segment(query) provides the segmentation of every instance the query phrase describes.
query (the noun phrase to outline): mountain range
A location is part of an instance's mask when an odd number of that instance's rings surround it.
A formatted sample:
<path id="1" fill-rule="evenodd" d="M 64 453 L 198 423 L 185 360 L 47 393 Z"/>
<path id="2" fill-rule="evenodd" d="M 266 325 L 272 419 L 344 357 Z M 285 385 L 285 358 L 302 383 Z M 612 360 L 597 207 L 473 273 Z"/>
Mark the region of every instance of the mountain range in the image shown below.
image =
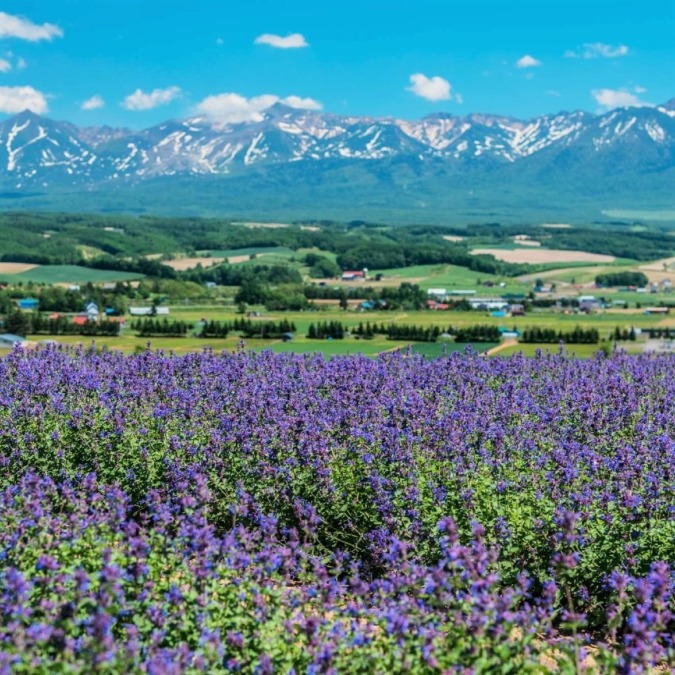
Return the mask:
<path id="1" fill-rule="evenodd" d="M 69 209 L 146 210 L 240 214 L 255 216 L 313 215 L 322 218 L 324 208 L 332 214 L 344 207 L 350 217 L 371 216 L 374 209 L 408 214 L 404 220 L 444 212 L 454 204 L 459 212 L 476 207 L 488 214 L 487 204 L 508 204 L 510 208 L 551 200 L 554 211 L 572 198 L 581 203 L 592 202 L 599 208 L 651 204 L 663 209 L 675 207 L 675 99 L 657 107 L 623 108 L 599 114 L 578 111 L 544 115 L 527 120 L 488 114 L 452 115 L 438 112 L 418 120 L 348 116 L 297 109 L 278 103 L 264 111 L 256 122 L 231 124 L 203 117 L 169 121 L 144 130 L 98 127 L 80 128 L 26 111 L 0 123 L 0 206 L 37 206 L 70 201 Z"/>

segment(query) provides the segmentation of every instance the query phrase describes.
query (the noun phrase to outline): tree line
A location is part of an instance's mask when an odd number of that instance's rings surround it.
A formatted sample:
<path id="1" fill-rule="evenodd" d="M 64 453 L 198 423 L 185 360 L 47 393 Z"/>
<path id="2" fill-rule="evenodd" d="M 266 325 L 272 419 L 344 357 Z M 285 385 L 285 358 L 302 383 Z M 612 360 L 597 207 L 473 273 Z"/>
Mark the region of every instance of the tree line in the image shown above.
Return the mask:
<path id="1" fill-rule="evenodd" d="M 647 286 L 649 282 L 648 278 L 643 272 L 635 271 L 621 271 L 623 272 L 606 273 L 600 274 L 595 277 L 595 282 L 596 286 L 603 287 L 630 286 L 641 287 Z"/>
<path id="2" fill-rule="evenodd" d="M 71 318 L 61 317 L 50 319 L 39 313 L 27 313 L 19 311 L 13 311 L 5 317 L 3 331 L 25 337 L 29 335 L 71 335 L 94 336 L 117 336 L 120 332 L 120 322 L 108 320 L 94 321 L 88 321 L 81 323 L 74 323 Z"/>
<path id="3" fill-rule="evenodd" d="M 594 328 L 586 329 L 577 326 L 571 331 L 557 331 L 554 329 L 537 327 L 524 330 L 519 339 L 520 342 L 527 343 L 544 343 L 548 344 L 562 342 L 568 344 L 599 344 L 600 338 L 598 330 Z"/>

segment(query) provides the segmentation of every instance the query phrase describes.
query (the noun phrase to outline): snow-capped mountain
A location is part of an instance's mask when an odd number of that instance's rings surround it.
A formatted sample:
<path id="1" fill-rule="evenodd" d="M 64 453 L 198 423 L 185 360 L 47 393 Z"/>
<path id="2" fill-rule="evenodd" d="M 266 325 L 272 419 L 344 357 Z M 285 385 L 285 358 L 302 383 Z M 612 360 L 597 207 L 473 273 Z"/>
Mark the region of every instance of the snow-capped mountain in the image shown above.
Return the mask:
<path id="1" fill-rule="evenodd" d="M 418 214 L 465 205 L 469 214 L 491 200 L 521 209 L 528 204 L 549 209 L 555 204 L 563 208 L 579 198 L 610 205 L 660 202 L 670 209 L 675 181 L 675 100 L 654 108 L 622 108 L 600 115 L 577 111 L 546 115 L 525 121 L 502 116 L 473 114 L 461 118 L 441 112 L 413 121 L 390 118 L 352 117 L 295 109 L 278 103 L 265 111 L 257 122 L 229 124 L 202 117 L 169 121 L 141 131 L 109 128 L 80 128 L 25 112 L 0 123 L 0 194 L 7 208 L 43 208 L 51 203 L 71 209 L 155 210 L 216 213 L 285 212 L 313 214 L 330 206 L 334 213 L 399 212 Z"/>
<path id="2" fill-rule="evenodd" d="M 562 155 L 566 162 L 600 160 L 612 164 L 625 161 L 633 167 L 637 159 L 658 164 L 657 169 L 671 168 L 675 161 L 675 99 L 655 108 L 622 108 L 598 116 L 581 111 L 542 116 L 526 121 L 501 116 L 474 114 L 462 117 L 439 113 L 414 121 L 391 118 L 353 117 L 296 109 L 277 103 L 265 111 L 257 122 L 228 124 L 201 117 L 166 122 L 142 131 L 105 127 L 80 129 L 68 123 L 55 122 L 26 111 L 0 123 L 0 176 L 6 186 L 21 187 L 92 183 L 122 179 L 137 181 L 147 178 L 182 175 L 192 176 L 240 173 L 248 167 L 310 162 L 318 165 L 325 160 L 370 160 L 404 158 L 423 164 L 429 161 L 465 165 L 486 163 L 525 165 L 534 160 L 553 162 Z"/>

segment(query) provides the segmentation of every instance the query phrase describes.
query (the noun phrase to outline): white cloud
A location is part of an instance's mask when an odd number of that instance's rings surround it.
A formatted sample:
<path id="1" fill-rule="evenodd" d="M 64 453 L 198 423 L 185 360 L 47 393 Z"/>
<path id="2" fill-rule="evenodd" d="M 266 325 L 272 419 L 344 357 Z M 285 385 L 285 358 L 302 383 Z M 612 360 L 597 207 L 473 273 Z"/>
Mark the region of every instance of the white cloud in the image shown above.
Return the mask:
<path id="1" fill-rule="evenodd" d="M 273 34 L 263 34 L 257 37 L 254 42 L 256 44 L 263 44 L 282 49 L 297 48 L 301 48 L 309 46 L 303 35 L 299 33 L 295 33 L 285 36 L 281 36 Z"/>
<path id="2" fill-rule="evenodd" d="M 547 90 L 546 93 L 548 96 L 557 97 L 561 97 L 561 93 L 559 91 L 555 90 Z"/>
<path id="3" fill-rule="evenodd" d="M 302 98 L 294 95 L 281 98 L 275 95 L 268 94 L 247 98 L 236 93 L 223 93 L 216 95 L 210 96 L 201 101 L 196 107 L 196 111 L 222 123 L 232 123 L 257 122 L 263 119 L 262 111 L 277 103 L 281 103 L 293 108 L 313 110 L 319 110 L 323 107 L 320 102 L 310 98 Z"/>
<path id="4" fill-rule="evenodd" d="M 35 24 L 25 18 L 5 13 L 0 11 L 0 38 L 16 38 L 34 42 L 42 40 L 51 40 L 55 37 L 62 37 L 63 33 L 62 29 L 54 24 L 46 23 L 41 25 Z"/>
<path id="5" fill-rule="evenodd" d="M 542 65 L 541 61 L 528 54 L 527 54 L 518 59 L 515 65 L 519 68 L 528 68 L 540 66 Z"/>
<path id="6" fill-rule="evenodd" d="M 176 86 L 171 86 L 164 89 L 155 89 L 148 93 L 143 92 L 140 88 L 125 98 L 122 104 L 125 109 L 135 111 L 148 110 L 168 103 L 180 95 L 181 89 Z"/>
<path id="7" fill-rule="evenodd" d="M 451 84 L 446 80 L 439 76 L 428 77 L 421 73 L 414 73 L 410 77 L 411 86 L 406 89 L 418 96 L 430 101 L 434 101 L 447 100 L 451 99 Z"/>
<path id="8" fill-rule="evenodd" d="M 647 90 L 645 87 L 639 86 L 635 86 L 633 90 L 634 90 L 634 92 L 638 94 L 642 94 L 647 92 Z"/>
<path id="9" fill-rule="evenodd" d="M 48 112 L 47 98 L 43 93 L 30 86 L 18 86 L 14 87 L 0 87 L 0 112 L 4 113 L 13 114 L 21 112 L 25 110 L 30 110 L 37 114 L 42 114 Z"/>
<path id="10" fill-rule="evenodd" d="M 4 73 L 9 72 L 12 68 L 12 64 L 7 60 L 3 58 L 0 58 L 0 72 Z"/>
<path id="11" fill-rule="evenodd" d="M 585 43 L 575 50 L 568 50 L 564 53 L 564 57 L 569 58 L 582 58 L 586 59 L 601 58 L 614 58 L 622 56 L 626 56 L 629 52 L 629 48 L 625 45 L 611 45 L 599 42 L 593 43 Z"/>
<path id="12" fill-rule="evenodd" d="M 461 93 L 455 93 L 454 96 L 455 102 L 461 105 L 464 101 L 463 96 Z"/>
<path id="13" fill-rule="evenodd" d="M 16 65 L 17 69 L 22 70 L 26 68 L 27 66 L 27 62 L 21 56 L 17 61 Z"/>
<path id="14" fill-rule="evenodd" d="M 642 101 L 633 93 L 624 89 L 614 90 L 605 88 L 603 89 L 595 89 L 590 92 L 598 105 L 607 110 L 622 107 L 650 107 L 652 104 Z"/>
<path id="15" fill-rule="evenodd" d="M 102 108 L 105 106 L 105 102 L 103 98 L 99 95 L 94 95 L 86 100 L 81 104 L 81 110 L 93 110 Z"/>

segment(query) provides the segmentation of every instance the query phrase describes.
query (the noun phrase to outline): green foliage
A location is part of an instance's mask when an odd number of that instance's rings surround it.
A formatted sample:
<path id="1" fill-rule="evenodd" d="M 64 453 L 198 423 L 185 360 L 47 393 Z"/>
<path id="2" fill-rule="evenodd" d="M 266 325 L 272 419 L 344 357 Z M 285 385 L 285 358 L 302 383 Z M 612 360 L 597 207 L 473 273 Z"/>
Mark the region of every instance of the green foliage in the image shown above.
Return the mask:
<path id="1" fill-rule="evenodd" d="M 557 331 L 553 329 L 537 327 L 524 330 L 518 341 L 525 343 L 541 343 L 552 344 L 562 342 L 568 344 L 597 344 L 600 340 L 599 331 L 595 328 L 585 329 L 577 326 L 571 331 Z"/>
<path id="2" fill-rule="evenodd" d="M 19 310 L 11 312 L 5 319 L 3 329 L 4 332 L 26 337 L 32 330 L 32 323 L 29 315 Z"/>
<path id="3" fill-rule="evenodd" d="M 600 274 L 596 276 L 595 281 L 596 285 L 603 287 L 628 286 L 645 287 L 649 282 L 647 277 L 643 272 L 635 271 L 623 271 L 621 272 Z"/>
<path id="4" fill-rule="evenodd" d="M 340 276 L 341 270 L 340 266 L 328 258 L 314 253 L 310 253 L 305 256 L 305 264 L 309 266 L 309 275 L 314 278 L 323 278 L 328 279 Z"/>

